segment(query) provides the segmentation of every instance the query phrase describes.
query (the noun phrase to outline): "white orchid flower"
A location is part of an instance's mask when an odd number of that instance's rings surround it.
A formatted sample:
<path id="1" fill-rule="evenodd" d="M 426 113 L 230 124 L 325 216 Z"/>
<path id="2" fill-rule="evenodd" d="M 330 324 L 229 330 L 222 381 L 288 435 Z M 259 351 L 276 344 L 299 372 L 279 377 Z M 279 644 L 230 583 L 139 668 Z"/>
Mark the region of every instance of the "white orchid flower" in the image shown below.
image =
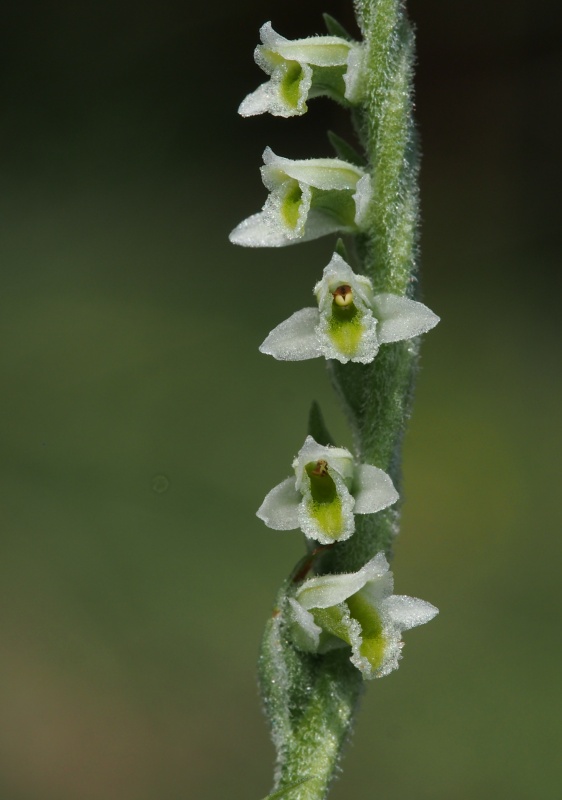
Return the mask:
<path id="1" fill-rule="evenodd" d="M 322 653 L 338 647 L 351 646 L 351 661 L 363 674 L 366 679 L 382 677 L 398 667 L 402 646 L 401 635 L 403 631 L 428 622 L 439 612 L 431 603 L 415 598 L 393 594 L 393 575 L 382 551 L 356 573 L 329 575 L 311 578 L 299 587 L 294 598 L 289 598 L 291 635 L 296 646 L 305 651 Z"/>
<path id="2" fill-rule="evenodd" d="M 355 530 L 354 514 L 375 513 L 396 502 L 399 496 L 390 478 L 384 471 L 368 464 L 356 464 L 348 449 L 320 445 L 309 435 L 292 464 L 296 476 L 286 479 L 268 493 L 256 515 L 274 530 L 302 529 L 306 536 L 323 544 L 330 544 L 348 539 Z"/>
<path id="3" fill-rule="evenodd" d="M 322 280 L 316 284 L 314 290 L 318 303 L 318 308 L 306 308 L 296 312 L 272 331 L 259 348 L 261 352 L 274 356 L 278 360 L 302 360 L 319 357 L 338 360 L 343 363 L 350 361 L 369 363 L 374 360 L 381 344 L 410 339 L 433 328 L 439 321 L 439 317 L 423 304 L 404 297 L 387 293 L 375 295 L 370 280 L 366 277 L 355 274 L 347 263 L 335 253 L 324 271 Z"/>
<path id="4" fill-rule="evenodd" d="M 256 47 L 254 54 L 255 61 L 271 78 L 246 97 L 239 107 L 239 114 L 246 117 L 268 112 L 276 116 L 289 117 L 304 114 L 307 110 L 306 100 L 317 96 L 326 95 L 340 101 L 348 101 L 351 105 L 361 102 L 364 70 L 363 65 L 363 45 L 335 36 L 318 36 L 290 41 L 276 33 L 268 21 L 260 30 L 261 45 Z"/>
<path id="5" fill-rule="evenodd" d="M 356 232 L 361 229 L 366 209 L 372 194 L 370 176 L 361 168 L 337 158 L 293 160 L 275 155 L 269 147 L 263 153 L 264 165 L 261 169 L 263 183 L 270 192 L 262 211 L 241 222 L 229 235 L 231 243 L 252 247 L 279 247 L 302 241 L 314 239 L 335 232 Z"/>

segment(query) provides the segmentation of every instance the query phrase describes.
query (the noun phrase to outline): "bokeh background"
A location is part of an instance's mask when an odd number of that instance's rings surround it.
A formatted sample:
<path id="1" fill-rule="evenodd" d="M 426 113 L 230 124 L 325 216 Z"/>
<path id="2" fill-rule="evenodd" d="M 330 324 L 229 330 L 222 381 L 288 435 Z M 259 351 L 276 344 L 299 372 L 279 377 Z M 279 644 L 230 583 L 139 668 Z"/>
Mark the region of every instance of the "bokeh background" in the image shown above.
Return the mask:
<path id="1" fill-rule="evenodd" d="M 278 585 L 303 550 L 299 534 L 270 532 L 253 515 L 266 491 L 288 474 L 291 459 L 302 443 L 310 401 L 317 398 L 342 444 L 350 441 L 320 362 L 279 365 L 256 350 L 272 326 L 310 302 L 310 290 L 331 254 L 330 240 L 279 251 L 246 251 L 228 245 L 227 232 L 264 202 L 258 169 L 265 144 L 289 158 L 330 155 L 325 129 L 348 134 L 346 114 L 325 100 L 316 100 L 302 119 L 237 118 L 237 104 L 263 77 L 251 59 L 259 26 L 268 19 L 289 38 L 321 31 L 322 10 L 354 25 L 348 1 L 201 3 L 157 0 L 7 0 L 0 13 L 0 351 L 0 649 L 0 797 L 4 800 L 257 800 L 268 793 L 273 753 L 255 689 L 255 662 L 261 632 Z M 442 609 L 435 623 L 407 635 L 406 656 L 398 673 L 370 685 L 333 800 L 464 800 L 498 798 L 548 800 L 560 794 L 560 448 L 560 281 L 558 235 L 560 125 L 554 124 L 562 74 L 558 4 L 541 0 L 494 5 L 484 0 L 411 3 L 418 30 L 417 112 L 423 143 L 423 251 L 425 300 L 443 319 L 425 339 L 415 411 L 405 446 L 405 509 L 394 563 L 397 591 L 428 599 Z"/>

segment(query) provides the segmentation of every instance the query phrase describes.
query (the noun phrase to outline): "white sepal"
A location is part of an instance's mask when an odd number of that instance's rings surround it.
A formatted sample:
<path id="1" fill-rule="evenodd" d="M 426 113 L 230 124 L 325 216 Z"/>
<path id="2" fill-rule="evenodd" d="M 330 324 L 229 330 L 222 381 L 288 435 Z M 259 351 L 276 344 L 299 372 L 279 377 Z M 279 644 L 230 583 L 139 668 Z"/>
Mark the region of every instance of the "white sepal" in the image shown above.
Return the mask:
<path id="1" fill-rule="evenodd" d="M 353 487 L 355 498 L 355 513 L 364 514 L 375 513 L 395 503 L 400 498 L 389 476 L 383 470 L 368 464 L 359 464 L 355 471 L 355 482 Z"/>
<path id="2" fill-rule="evenodd" d="M 417 598 L 400 595 L 392 595 L 384 601 L 387 610 L 394 624 L 402 630 L 407 630 L 420 625 L 427 623 L 439 613 L 437 608 L 430 603 Z"/>
<path id="3" fill-rule="evenodd" d="M 301 495 L 295 490 L 295 482 L 293 478 L 287 478 L 271 490 L 266 496 L 262 504 L 256 513 L 259 518 L 269 527 L 276 530 L 291 530 L 299 527 L 299 506 L 301 502 Z"/>
<path id="4" fill-rule="evenodd" d="M 374 296 L 373 308 L 379 322 L 379 338 L 382 343 L 386 343 L 404 340 L 412 338 L 428 331 L 437 325 L 440 320 L 428 307 L 421 303 L 408 298 L 386 293 Z"/>
<path id="5" fill-rule="evenodd" d="M 323 609 L 340 604 L 349 597 L 359 591 L 365 584 L 369 576 L 362 570 L 356 573 L 337 574 L 311 578 L 305 581 L 298 589 L 295 596 L 297 601 L 305 609 L 319 608 Z"/>
<path id="6" fill-rule="evenodd" d="M 280 225 L 276 225 L 276 221 L 263 211 L 246 218 L 230 233 L 229 240 L 234 244 L 249 247 L 282 247 L 302 242 L 310 241 L 340 231 L 341 227 L 335 219 L 312 208 L 308 214 L 305 228 L 300 238 L 288 235 Z"/>
<path id="7" fill-rule="evenodd" d="M 306 308 L 296 312 L 272 331 L 270 333 L 259 348 L 260 352 L 271 355 L 278 360 L 298 361 L 318 357 L 322 355 L 316 331 L 320 314 L 316 308 Z"/>

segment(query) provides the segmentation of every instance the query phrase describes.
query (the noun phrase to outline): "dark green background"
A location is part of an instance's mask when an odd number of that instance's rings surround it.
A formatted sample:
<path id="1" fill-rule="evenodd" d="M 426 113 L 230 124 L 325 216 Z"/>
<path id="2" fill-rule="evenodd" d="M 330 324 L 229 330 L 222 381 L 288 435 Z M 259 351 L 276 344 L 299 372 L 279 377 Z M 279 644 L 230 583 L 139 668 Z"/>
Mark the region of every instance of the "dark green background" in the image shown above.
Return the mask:
<path id="1" fill-rule="evenodd" d="M 0 798 L 9 800 L 257 800 L 269 790 L 272 753 L 254 685 L 258 641 L 278 585 L 303 550 L 298 532 L 272 532 L 253 516 L 267 490 L 289 474 L 290 460 L 302 444 L 310 401 L 318 398 L 342 444 L 350 443 L 320 362 L 280 364 L 256 351 L 271 327 L 311 301 L 311 288 L 331 254 L 331 240 L 278 251 L 244 250 L 228 245 L 227 233 L 239 220 L 260 208 L 265 196 L 257 171 L 264 146 L 294 158 L 330 155 L 324 130 L 349 131 L 345 113 L 325 100 L 314 101 L 303 119 L 237 118 L 236 105 L 263 77 L 251 60 L 259 26 L 268 18 L 287 37 L 321 31 L 321 10 L 353 23 L 348 3 L 252 2 L 191 7 L 187 2 L 10 2 L 0 11 L 0 193 L 1 303 Z M 557 3 L 412 2 L 419 33 L 417 108 L 423 143 L 423 252 L 425 300 L 443 320 L 425 339 L 415 412 L 405 447 L 405 509 L 394 563 L 397 592 L 423 597 L 442 609 L 435 622 L 409 634 L 401 670 L 370 686 L 333 800 L 440 800 L 548 800 L 559 795 L 560 710 L 560 285 L 558 233 L 560 125 L 555 125 L 562 71 Z"/>

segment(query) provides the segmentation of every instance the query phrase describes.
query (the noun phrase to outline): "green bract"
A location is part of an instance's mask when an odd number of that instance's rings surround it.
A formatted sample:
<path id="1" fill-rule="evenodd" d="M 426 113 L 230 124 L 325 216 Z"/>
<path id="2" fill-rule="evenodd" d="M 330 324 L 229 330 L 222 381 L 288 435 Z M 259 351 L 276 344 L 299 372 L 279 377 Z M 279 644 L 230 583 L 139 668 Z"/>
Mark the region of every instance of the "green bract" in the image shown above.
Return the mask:
<path id="1" fill-rule="evenodd" d="M 306 581 L 297 589 L 294 598 L 289 598 L 290 631 L 296 646 L 308 652 L 324 652 L 348 645 L 352 651 L 350 659 L 367 679 L 382 677 L 398 667 L 402 646 L 401 635 L 403 631 L 430 621 L 439 612 L 433 605 L 417 598 L 393 594 L 393 577 L 384 553 L 380 552 L 356 573 L 320 576 Z"/>
<path id="2" fill-rule="evenodd" d="M 230 241 L 243 246 L 258 247 L 278 247 L 313 239 L 335 232 L 358 232 L 361 228 L 366 210 L 371 197 L 371 179 L 364 169 L 340 159 L 332 158 L 293 160 L 275 155 L 269 147 L 263 153 L 264 165 L 261 169 L 263 183 L 270 192 L 262 211 L 241 222 L 230 234 Z"/>
<path id="3" fill-rule="evenodd" d="M 362 67 L 363 49 L 362 45 L 337 36 L 319 36 L 290 41 L 276 33 L 268 21 L 260 30 L 261 45 L 257 46 L 254 55 L 256 63 L 270 76 L 269 80 L 244 99 L 239 108 L 241 116 L 252 116 L 268 112 L 277 116 L 287 117 L 304 114 L 307 110 L 306 100 L 321 95 L 327 95 L 341 102 L 353 104 L 361 100 L 363 81 L 363 71 Z"/>

